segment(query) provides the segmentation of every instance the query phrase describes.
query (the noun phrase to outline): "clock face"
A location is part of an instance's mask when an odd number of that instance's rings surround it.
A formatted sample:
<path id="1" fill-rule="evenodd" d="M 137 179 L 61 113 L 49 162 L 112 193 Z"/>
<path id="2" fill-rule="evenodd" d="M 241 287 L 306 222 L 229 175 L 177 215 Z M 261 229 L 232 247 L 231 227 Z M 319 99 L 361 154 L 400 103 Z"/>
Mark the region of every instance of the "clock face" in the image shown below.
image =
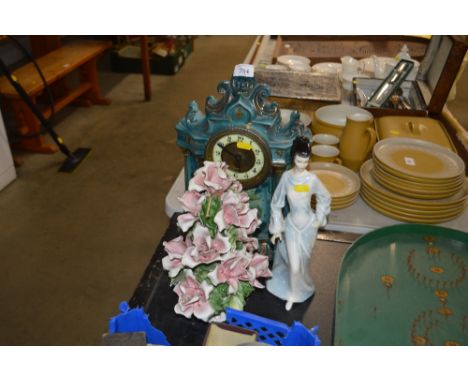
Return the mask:
<path id="1" fill-rule="evenodd" d="M 263 182 L 270 172 L 271 164 L 271 158 L 269 150 L 263 139 L 259 137 L 256 133 L 243 129 L 230 129 L 214 136 L 209 141 L 205 153 L 205 159 L 212 161 L 219 162 L 224 161 L 229 167 L 227 173 L 241 182 L 246 189 L 254 187 Z"/>

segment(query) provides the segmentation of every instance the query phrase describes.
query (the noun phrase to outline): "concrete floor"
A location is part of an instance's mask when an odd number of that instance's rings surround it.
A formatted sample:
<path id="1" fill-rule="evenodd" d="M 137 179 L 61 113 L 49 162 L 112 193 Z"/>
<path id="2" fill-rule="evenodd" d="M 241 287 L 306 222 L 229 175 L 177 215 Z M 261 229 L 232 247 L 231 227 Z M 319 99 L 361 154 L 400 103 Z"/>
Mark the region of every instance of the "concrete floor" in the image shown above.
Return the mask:
<path id="1" fill-rule="evenodd" d="M 176 146 L 175 124 L 186 113 L 188 104 L 193 98 L 202 106 L 207 95 L 215 95 L 218 81 L 230 78 L 234 65 L 243 61 L 255 37 L 200 37 L 195 40 L 195 50 L 179 73 L 174 76 L 152 76 L 152 102 L 143 102 L 142 75 L 126 75 L 102 72 L 100 76 L 105 95 L 112 100 L 112 105 L 87 108 L 69 108 L 56 127 L 71 148 L 92 147 L 92 153 L 73 174 L 56 172 L 63 158 L 59 155 L 22 154 L 26 164 L 17 169 L 18 179 L 0 193 L 0 320 L 0 345 L 90 345 L 100 343 L 101 334 L 106 332 L 108 319 L 118 312 L 118 302 L 130 298 L 167 226 L 168 220 L 164 212 L 165 197 L 183 165 L 183 156 Z"/>
<path id="2" fill-rule="evenodd" d="M 109 106 L 86 108 L 69 108 L 61 113 L 56 128 L 71 148 L 92 147 L 92 153 L 73 174 L 58 173 L 57 169 L 63 159 L 61 155 L 21 154 L 26 163 L 17 170 L 19 178 L 0 193 L 0 334 L 0 345 L 91 345 L 100 343 L 102 333 L 107 332 L 107 320 L 118 312 L 119 301 L 129 299 L 167 226 L 168 220 L 164 212 L 164 199 L 183 165 L 183 157 L 175 143 L 175 123 L 186 113 L 188 102 L 194 99 L 202 106 L 207 95 L 216 95 L 216 86 L 220 80 L 229 79 L 234 65 L 242 61 L 255 38 L 248 36 L 229 37 L 198 37 L 195 42 L 195 50 L 179 73 L 174 76 L 152 76 L 152 102 L 143 102 L 142 76 L 137 74 L 125 75 L 101 70 L 100 76 L 103 92 L 113 103 Z M 454 114 L 464 126 L 468 126 L 467 98 L 468 70 L 460 79 Z"/>

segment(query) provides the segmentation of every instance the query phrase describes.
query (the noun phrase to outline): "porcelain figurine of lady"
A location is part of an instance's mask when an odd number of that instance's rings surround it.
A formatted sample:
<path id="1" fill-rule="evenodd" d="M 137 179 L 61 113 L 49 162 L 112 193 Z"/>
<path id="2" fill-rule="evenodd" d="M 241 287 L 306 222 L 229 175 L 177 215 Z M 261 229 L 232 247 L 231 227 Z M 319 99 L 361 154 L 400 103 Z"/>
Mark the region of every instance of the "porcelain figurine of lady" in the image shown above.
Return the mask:
<path id="1" fill-rule="evenodd" d="M 326 218 L 330 210 L 331 196 L 317 176 L 307 170 L 311 149 L 310 141 L 305 137 L 297 137 L 293 143 L 291 155 L 294 168 L 284 172 L 272 198 L 269 230 L 272 235 L 271 241 L 276 247 L 271 279 L 266 282 L 268 291 L 286 302 L 285 310 L 290 310 L 293 304 L 303 302 L 313 295 L 315 291 L 315 287 L 310 275 L 309 264 L 317 234 L 318 228 L 326 224 Z M 311 198 L 315 193 L 317 202 L 315 212 L 311 207 Z M 282 215 L 287 200 L 289 207 L 289 212 L 286 217 Z"/>

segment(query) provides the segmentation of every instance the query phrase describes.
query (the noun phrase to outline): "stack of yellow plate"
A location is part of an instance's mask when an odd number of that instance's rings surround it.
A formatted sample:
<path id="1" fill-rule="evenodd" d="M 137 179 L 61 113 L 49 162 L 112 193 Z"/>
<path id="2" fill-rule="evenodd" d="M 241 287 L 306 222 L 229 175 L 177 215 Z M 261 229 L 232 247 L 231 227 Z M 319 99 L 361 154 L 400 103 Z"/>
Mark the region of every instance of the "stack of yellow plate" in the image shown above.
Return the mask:
<path id="1" fill-rule="evenodd" d="M 419 223 L 433 224 L 451 220 L 463 213 L 466 205 L 468 193 L 468 180 L 465 180 L 462 189 L 455 194 L 449 197 L 441 199 L 432 199 L 410 198 L 397 193 L 381 185 L 373 175 L 375 168 L 373 160 L 371 158 L 361 166 L 360 173 L 362 184 L 361 191 L 361 195 L 364 201 L 370 206 L 379 212 L 394 219 L 408 222 Z"/>
<path id="2" fill-rule="evenodd" d="M 462 159 L 454 152 L 437 144 L 412 138 L 390 138 L 378 142 L 373 148 L 374 169 L 373 176 L 382 186 L 395 193 L 413 198 L 430 200 L 447 198 L 456 194 L 462 189 L 465 181 L 465 165 Z"/>
<path id="3" fill-rule="evenodd" d="M 338 164 L 321 162 L 312 162 L 309 166 L 310 171 L 317 175 L 317 176 L 328 190 L 332 198 L 331 205 L 331 209 L 334 210 L 345 208 L 353 204 L 358 197 L 361 184 L 359 177 L 354 172 L 347 168 Z M 311 204 L 315 205 L 315 199 Z"/>

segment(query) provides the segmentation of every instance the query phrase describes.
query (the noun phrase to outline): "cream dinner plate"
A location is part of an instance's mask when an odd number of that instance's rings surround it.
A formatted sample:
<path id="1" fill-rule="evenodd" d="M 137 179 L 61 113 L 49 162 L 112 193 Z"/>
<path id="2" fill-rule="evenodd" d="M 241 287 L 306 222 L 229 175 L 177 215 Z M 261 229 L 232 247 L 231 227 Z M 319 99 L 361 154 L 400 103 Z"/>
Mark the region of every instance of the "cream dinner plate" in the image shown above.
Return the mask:
<path id="1" fill-rule="evenodd" d="M 446 184 L 423 183 L 404 179 L 390 173 L 380 166 L 378 162 L 374 161 L 374 171 L 383 177 L 390 182 L 403 187 L 407 187 L 424 191 L 446 192 L 447 191 L 461 189 L 465 180 L 463 176 L 458 179 L 452 183 Z"/>
<path id="2" fill-rule="evenodd" d="M 353 200 L 357 198 L 359 194 L 359 191 L 356 191 L 355 193 L 348 195 L 344 197 L 332 197 L 332 199 L 331 203 L 345 203 Z M 315 198 L 315 196 L 312 197 Z"/>
<path id="3" fill-rule="evenodd" d="M 352 200 L 358 197 L 359 191 L 356 191 L 356 192 L 345 197 L 337 197 L 332 199 L 332 202 L 339 203 L 344 203 Z"/>
<path id="4" fill-rule="evenodd" d="M 443 215 L 450 215 L 458 213 L 464 210 L 465 206 L 463 203 L 459 205 L 451 207 L 447 207 L 436 209 L 432 209 L 407 205 L 394 201 L 388 200 L 380 195 L 374 193 L 366 187 L 362 187 L 361 190 L 361 196 L 364 195 L 369 198 L 375 197 L 373 199 L 378 201 L 375 204 L 392 211 L 395 213 L 399 212 L 416 214 L 426 218 L 429 217 L 439 217 Z"/>
<path id="5" fill-rule="evenodd" d="M 439 206 L 441 205 L 431 204 L 432 205 L 410 203 L 393 198 L 381 193 L 377 192 L 363 183 L 361 190 L 364 189 L 366 192 L 378 197 L 381 202 L 385 203 L 389 206 L 401 207 L 406 209 L 410 209 L 414 211 L 426 211 L 429 213 L 434 213 L 454 211 L 464 206 L 466 202 L 465 200 L 461 200 L 455 204 L 445 205 Z M 421 200 L 422 202 L 425 200 Z"/>
<path id="6" fill-rule="evenodd" d="M 388 173 L 394 176 L 399 178 L 404 181 L 409 181 L 427 185 L 436 186 L 441 186 L 456 185 L 460 180 L 464 179 L 464 172 L 456 176 L 448 178 L 438 179 L 431 179 L 413 176 L 400 172 L 395 169 L 388 166 L 383 163 L 374 155 L 372 155 L 374 162 L 375 166 Z"/>
<path id="7" fill-rule="evenodd" d="M 375 170 L 371 173 L 375 180 L 383 186 L 389 190 L 402 195 L 414 198 L 421 199 L 440 199 L 447 198 L 451 196 L 456 194 L 462 187 L 458 187 L 454 189 L 448 189 L 444 191 L 438 191 L 424 190 L 398 184 L 391 181 L 382 176 L 379 172 Z"/>
<path id="8" fill-rule="evenodd" d="M 411 207 L 404 207 L 399 204 L 395 203 L 388 203 L 384 200 L 378 196 L 374 194 L 366 188 L 361 188 L 361 195 L 365 195 L 373 204 L 385 209 L 392 211 L 396 214 L 411 215 L 415 217 L 426 218 L 441 218 L 450 217 L 458 214 L 465 209 L 463 205 L 449 208 L 451 209 L 435 211 L 430 211 L 426 209 L 422 209 Z"/>
<path id="9" fill-rule="evenodd" d="M 347 168 L 338 164 L 321 162 L 314 162 L 309 164 L 309 170 L 317 175 L 317 176 L 328 190 L 332 198 L 332 199 L 343 198 L 357 193 L 360 188 L 360 179 L 354 172 Z"/>
<path id="10" fill-rule="evenodd" d="M 456 154 L 448 149 L 436 144 L 416 139 L 406 138 L 390 138 L 378 142 L 374 147 L 373 154 L 380 162 L 399 173 L 403 176 L 408 175 L 413 177 L 431 180 L 432 179 L 437 179 L 441 180 L 455 178 L 461 175 L 465 170 L 465 165 L 462 159 Z"/>
<path id="11" fill-rule="evenodd" d="M 375 206 L 369 204 L 373 209 L 382 214 L 396 220 L 413 223 L 436 224 L 441 223 L 452 220 L 458 216 L 456 215 L 449 218 L 435 218 L 431 219 L 431 218 L 427 219 L 411 217 L 407 217 L 396 214 L 388 210 L 382 209 L 381 207 Z M 363 199 L 367 204 L 368 202 L 364 196 Z"/>
<path id="12" fill-rule="evenodd" d="M 435 212 L 448 210 L 454 208 L 464 205 L 466 202 L 466 198 L 461 197 L 455 202 L 445 204 L 435 203 L 431 200 L 417 199 L 408 198 L 400 195 L 385 193 L 383 193 L 371 187 L 363 181 L 361 188 L 362 190 L 364 188 L 387 203 L 400 205 L 406 208 L 413 208 L 420 211 L 424 210 L 431 211 Z M 453 198 L 453 197 L 445 199 L 438 199 L 441 200 L 448 200 Z M 461 191 L 458 195 L 462 194 Z"/>
<path id="13" fill-rule="evenodd" d="M 463 210 L 462 208 L 458 211 L 454 213 L 450 214 L 435 215 L 429 216 L 421 216 L 420 214 L 412 213 L 404 213 L 394 209 L 394 208 L 382 205 L 378 203 L 374 199 L 364 192 L 365 193 L 361 193 L 363 200 L 373 208 L 379 212 L 385 215 L 395 219 L 409 222 L 420 223 L 425 223 L 434 224 L 443 222 L 451 220 L 460 215 Z"/>
<path id="14" fill-rule="evenodd" d="M 347 207 L 355 203 L 358 198 L 359 194 L 357 197 L 346 202 L 334 203 L 331 204 L 332 209 L 336 209 L 343 208 Z"/>
<path id="15" fill-rule="evenodd" d="M 411 205 L 418 206 L 426 206 L 430 208 L 435 207 L 440 208 L 462 204 L 466 201 L 468 193 L 468 181 L 464 183 L 464 187 L 456 194 L 448 198 L 431 200 L 424 200 L 402 196 L 387 189 L 382 186 L 372 177 L 371 173 L 374 167 L 373 161 L 371 158 L 361 166 L 360 173 L 361 179 L 364 185 L 371 189 L 373 193 L 386 196 L 387 198 Z"/>

